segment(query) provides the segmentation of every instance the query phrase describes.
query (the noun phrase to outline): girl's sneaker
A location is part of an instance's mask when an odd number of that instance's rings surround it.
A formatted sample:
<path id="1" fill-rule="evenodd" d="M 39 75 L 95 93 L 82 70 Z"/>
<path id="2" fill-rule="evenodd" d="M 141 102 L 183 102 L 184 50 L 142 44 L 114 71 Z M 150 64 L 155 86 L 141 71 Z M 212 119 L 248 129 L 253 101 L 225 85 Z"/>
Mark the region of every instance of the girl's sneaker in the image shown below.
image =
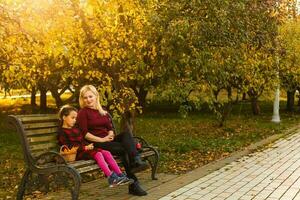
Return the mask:
<path id="1" fill-rule="evenodd" d="M 124 180 L 122 181 L 124 182 L 120 183 L 120 185 L 131 184 L 135 181 L 134 180 L 130 178 L 127 177 L 126 173 L 122 173 L 122 174 L 117 175 Z"/>
<path id="2" fill-rule="evenodd" d="M 119 177 L 114 171 L 108 178 L 109 187 L 115 187 L 122 184 L 125 180 L 123 179 L 125 178 Z"/>

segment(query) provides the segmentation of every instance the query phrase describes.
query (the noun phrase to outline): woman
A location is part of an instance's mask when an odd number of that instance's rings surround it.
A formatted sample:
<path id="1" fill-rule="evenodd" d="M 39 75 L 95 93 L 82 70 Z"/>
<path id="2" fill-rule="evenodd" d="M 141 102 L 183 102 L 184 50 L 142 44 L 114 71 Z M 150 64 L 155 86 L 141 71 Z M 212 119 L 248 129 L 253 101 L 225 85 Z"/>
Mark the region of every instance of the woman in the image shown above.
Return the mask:
<path id="1" fill-rule="evenodd" d="M 139 196 L 143 196 L 147 194 L 141 187 L 139 183 L 137 178 L 132 171 L 133 167 L 142 168 L 147 167 L 147 163 L 143 162 L 140 157 L 136 148 L 134 140 L 129 132 L 125 132 L 115 135 L 112 123 L 107 111 L 104 110 L 100 104 L 99 99 L 99 94 L 95 87 L 91 85 L 86 85 L 81 88 L 79 97 L 80 111 L 78 112 L 77 121 L 83 135 L 88 142 L 93 142 L 95 147 L 110 151 L 113 155 L 117 155 L 121 157 L 122 161 L 128 177 L 134 180 L 134 183 L 129 185 L 129 193 L 135 195 Z"/>

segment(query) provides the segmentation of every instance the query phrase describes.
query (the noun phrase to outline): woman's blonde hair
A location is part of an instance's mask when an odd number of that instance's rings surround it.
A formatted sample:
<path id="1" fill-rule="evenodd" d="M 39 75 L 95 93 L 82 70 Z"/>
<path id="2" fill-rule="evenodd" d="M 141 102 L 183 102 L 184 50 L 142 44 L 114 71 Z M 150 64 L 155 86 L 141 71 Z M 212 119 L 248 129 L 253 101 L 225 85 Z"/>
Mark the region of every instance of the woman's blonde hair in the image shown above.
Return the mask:
<path id="1" fill-rule="evenodd" d="M 99 96 L 99 94 L 96 88 L 92 85 L 87 85 L 83 86 L 80 90 L 79 100 L 80 108 L 84 108 L 85 106 L 84 100 L 83 98 L 85 93 L 89 91 L 93 93 L 96 97 L 96 108 L 99 112 L 101 115 L 105 115 L 107 113 L 102 107 L 100 103 Z"/>

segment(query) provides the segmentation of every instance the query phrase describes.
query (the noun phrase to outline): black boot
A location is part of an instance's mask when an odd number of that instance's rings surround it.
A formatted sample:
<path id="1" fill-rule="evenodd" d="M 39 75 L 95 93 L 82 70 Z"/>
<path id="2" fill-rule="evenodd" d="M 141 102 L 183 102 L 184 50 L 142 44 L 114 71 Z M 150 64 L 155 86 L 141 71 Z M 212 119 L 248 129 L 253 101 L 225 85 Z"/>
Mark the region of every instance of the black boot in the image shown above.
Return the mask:
<path id="1" fill-rule="evenodd" d="M 147 195 L 147 192 L 141 188 L 141 187 L 138 181 L 135 181 L 135 182 L 129 185 L 129 194 L 131 194 L 137 196 L 143 196 Z"/>
<path id="2" fill-rule="evenodd" d="M 146 162 L 141 160 L 141 159 L 140 155 L 138 155 L 134 157 L 134 165 L 132 167 L 132 171 L 133 173 L 142 171 L 148 168 L 149 166 L 150 165 Z"/>

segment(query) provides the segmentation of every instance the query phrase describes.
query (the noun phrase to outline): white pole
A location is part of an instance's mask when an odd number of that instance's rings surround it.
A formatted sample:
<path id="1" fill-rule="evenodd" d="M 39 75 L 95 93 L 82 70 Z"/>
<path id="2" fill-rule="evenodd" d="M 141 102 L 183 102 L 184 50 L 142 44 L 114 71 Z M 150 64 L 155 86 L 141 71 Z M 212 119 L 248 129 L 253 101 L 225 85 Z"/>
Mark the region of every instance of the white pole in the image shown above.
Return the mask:
<path id="1" fill-rule="evenodd" d="M 280 98 L 279 100 L 280 95 L 280 91 L 279 86 L 278 86 L 275 92 L 275 96 L 273 108 L 273 114 L 272 119 L 271 121 L 276 123 L 280 123 L 279 107 Z"/>
<path id="2" fill-rule="evenodd" d="M 275 92 L 275 95 L 273 107 L 273 114 L 272 119 L 271 121 L 276 123 L 280 123 L 279 107 L 280 99 L 280 87 L 279 70 L 279 59 L 276 51 L 276 57 L 277 73 L 278 85 Z"/>

